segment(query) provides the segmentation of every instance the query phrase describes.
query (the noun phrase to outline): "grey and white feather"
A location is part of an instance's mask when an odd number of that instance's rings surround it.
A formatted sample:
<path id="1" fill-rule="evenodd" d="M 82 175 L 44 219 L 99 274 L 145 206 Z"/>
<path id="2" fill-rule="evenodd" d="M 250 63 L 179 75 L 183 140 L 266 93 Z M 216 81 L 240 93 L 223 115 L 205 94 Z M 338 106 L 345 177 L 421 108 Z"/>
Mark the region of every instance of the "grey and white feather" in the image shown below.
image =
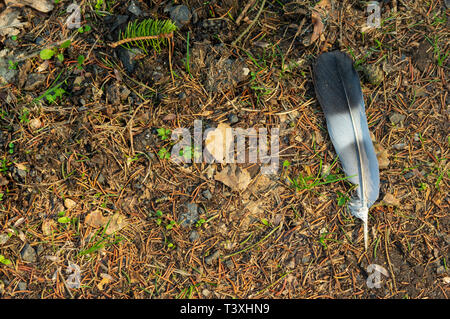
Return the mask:
<path id="1" fill-rule="evenodd" d="M 349 208 L 352 214 L 363 221 L 364 227 L 364 240 L 366 250 L 368 245 L 368 210 L 379 197 L 379 167 L 373 144 L 370 137 L 365 110 L 364 100 L 358 75 L 354 68 L 352 59 L 345 53 L 338 51 L 322 53 L 318 58 L 314 67 L 314 82 L 316 94 L 324 113 L 330 138 L 337 153 L 344 171 L 351 183 L 357 185 L 356 196 L 349 201 Z"/>

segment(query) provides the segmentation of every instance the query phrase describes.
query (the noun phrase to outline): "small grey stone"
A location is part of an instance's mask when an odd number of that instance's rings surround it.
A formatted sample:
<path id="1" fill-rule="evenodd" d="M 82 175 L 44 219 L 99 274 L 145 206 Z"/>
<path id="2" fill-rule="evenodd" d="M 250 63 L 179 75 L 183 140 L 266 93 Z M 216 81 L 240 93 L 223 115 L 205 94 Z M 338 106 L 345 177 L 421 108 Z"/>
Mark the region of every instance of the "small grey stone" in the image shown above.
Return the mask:
<path id="1" fill-rule="evenodd" d="M 128 8 L 128 11 L 134 15 L 136 16 L 140 16 L 142 13 L 142 11 L 137 4 L 133 1 L 132 1 Z"/>
<path id="2" fill-rule="evenodd" d="M 365 75 L 370 84 L 376 85 L 380 84 L 383 80 L 384 76 L 382 68 L 378 65 L 377 65 L 371 64 L 373 65 L 366 65 L 363 69 Z"/>
<path id="3" fill-rule="evenodd" d="M 18 73 L 18 70 L 16 69 L 11 69 L 9 68 L 9 64 L 6 60 L 6 62 L 2 59 L 0 59 L 0 85 L 6 83 L 6 84 L 14 82 L 15 79 Z"/>
<path id="4" fill-rule="evenodd" d="M 228 117 L 229 122 L 230 120 L 230 124 L 234 124 L 240 121 L 239 120 L 239 119 L 237 115 L 235 114 L 230 114 Z"/>
<path id="5" fill-rule="evenodd" d="M 389 116 L 389 118 L 391 123 L 396 124 L 397 124 L 404 121 L 406 117 L 407 116 L 397 113 L 395 113 Z"/>
<path id="6" fill-rule="evenodd" d="M 37 255 L 35 249 L 28 244 L 25 244 L 25 245 L 21 252 L 21 256 L 24 261 L 29 262 L 36 262 L 37 258 Z"/>
<path id="7" fill-rule="evenodd" d="M 132 73 L 134 71 L 137 62 L 135 58 L 139 55 L 142 54 L 142 51 L 138 49 L 134 48 L 135 49 L 126 49 L 122 47 L 119 47 L 118 52 L 118 57 L 119 57 L 128 73 Z"/>
<path id="8" fill-rule="evenodd" d="M 37 255 L 43 254 L 42 253 L 45 249 L 43 245 L 41 244 L 39 244 L 36 249 L 36 251 Z"/>
<path id="9" fill-rule="evenodd" d="M 175 25 L 180 28 L 181 27 L 189 23 L 192 16 L 192 14 L 188 7 L 184 5 L 178 5 L 176 6 L 171 8 L 170 11 L 170 17 L 172 21 L 174 21 Z"/>
<path id="10" fill-rule="evenodd" d="M 419 133 L 415 133 L 413 139 L 415 140 L 413 141 L 419 142 L 420 141 L 420 137 Z"/>
<path id="11" fill-rule="evenodd" d="M 203 289 L 202 292 L 203 296 L 208 297 L 212 294 L 211 293 L 208 289 Z"/>
<path id="12" fill-rule="evenodd" d="M 17 174 L 22 178 L 26 178 L 27 175 L 27 171 L 20 169 L 17 168 Z"/>
<path id="13" fill-rule="evenodd" d="M 210 190 L 208 189 L 204 191 L 203 190 L 202 194 L 205 199 L 210 200 L 212 198 L 212 194 Z"/>
<path id="14" fill-rule="evenodd" d="M 178 94 L 178 98 L 181 100 L 185 99 L 186 97 L 186 93 L 184 92 L 180 92 L 182 93 Z"/>
<path id="15" fill-rule="evenodd" d="M 438 267 L 436 271 L 438 275 L 442 274 L 446 272 L 444 266 L 443 267 L 442 265 Z"/>
<path id="16" fill-rule="evenodd" d="M 189 238 L 189 239 L 192 243 L 193 242 L 199 239 L 200 237 L 199 233 L 195 230 L 194 230 L 190 233 Z"/>
<path id="17" fill-rule="evenodd" d="M 205 258 L 205 262 L 209 265 L 211 265 L 214 261 L 218 259 L 220 255 L 220 253 L 217 249 L 216 251 L 207 257 Z"/>
<path id="18" fill-rule="evenodd" d="M 198 205 L 194 203 L 188 203 L 186 206 L 187 210 L 182 213 L 179 217 L 179 222 L 182 227 L 188 227 L 193 225 L 198 219 L 199 218 Z"/>
<path id="19" fill-rule="evenodd" d="M 43 74 L 35 73 L 31 73 L 33 74 L 29 74 L 25 84 L 24 89 L 26 91 L 33 91 L 40 86 L 43 85 L 46 79 L 46 76 Z"/>
<path id="20" fill-rule="evenodd" d="M 26 282 L 25 282 L 22 281 L 18 283 L 18 289 L 19 291 L 23 291 L 27 290 L 27 286 Z"/>
<path id="21" fill-rule="evenodd" d="M 101 172 L 98 176 L 97 181 L 98 183 L 103 184 L 104 184 L 105 180 L 105 178 L 102 174 Z"/>
<path id="22" fill-rule="evenodd" d="M 397 150 L 402 150 L 406 148 L 406 144 L 404 143 L 400 143 L 393 145 L 393 148 Z"/>
<path id="23" fill-rule="evenodd" d="M 310 256 L 304 256 L 303 258 L 302 256 L 301 262 L 302 264 L 306 264 L 310 262 Z"/>
<path id="24" fill-rule="evenodd" d="M 42 37 L 38 36 L 35 40 L 35 42 L 38 46 L 39 45 L 43 44 L 45 40 Z"/>
<path id="25" fill-rule="evenodd" d="M 2 234 L 0 234 L 0 245 L 3 245 L 4 244 L 9 240 L 10 236 L 8 234 L 4 233 Z"/>
<path id="26" fill-rule="evenodd" d="M 413 171 L 410 171 L 406 173 L 405 172 L 404 177 L 405 179 L 409 179 L 413 177 L 415 176 L 413 175 L 415 175 Z"/>

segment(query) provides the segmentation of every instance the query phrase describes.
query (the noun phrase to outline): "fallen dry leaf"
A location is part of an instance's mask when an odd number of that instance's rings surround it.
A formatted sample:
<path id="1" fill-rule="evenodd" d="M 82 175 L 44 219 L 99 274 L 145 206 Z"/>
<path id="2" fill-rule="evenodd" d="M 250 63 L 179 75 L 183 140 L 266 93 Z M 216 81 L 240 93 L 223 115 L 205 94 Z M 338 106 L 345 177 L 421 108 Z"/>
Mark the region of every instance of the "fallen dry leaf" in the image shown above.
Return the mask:
<path id="1" fill-rule="evenodd" d="M 388 205 L 389 205 L 397 207 L 401 205 L 400 202 L 400 200 L 396 198 L 391 194 L 390 195 L 389 193 L 385 195 L 382 201 Z"/>
<path id="2" fill-rule="evenodd" d="M 75 201 L 69 198 L 66 198 L 64 201 L 64 207 L 65 205 L 66 209 L 70 209 L 74 208 L 77 204 Z"/>
<path id="3" fill-rule="evenodd" d="M 102 278 L 102 280 L 97 284 L 97 288 L 102 291 L 104 285 L 108 284 L 113 281 L 113 277 L 108 274 L 105 273 L 101 273 L 100 275 Z"/>
<path id="4" fill-rule="evenodd" d="M 0 186 L 4 186 L 9 184 L 9 182 L 7 178 L 6 178 L 2 175 L 0 175 Z"/>
<path id="5" fill-rule="evenodd" d="M 102 214 L 100 210 L 95 210 L 87 215 L 85 219 L 85 223 L 94 228 L 106 227 L 105 234 L 109 235 L 114 233 L 118 231 L 126 226 L 126 219 L 123 215 L 119 213 L 115 213 L 112 217 L 107 217 Z"/>
<path id="6" fill-rule="evenodd" d="M 85 219 L 85 223 L 90 226 L 95 228 L 99 228 L 106 224 L 108 218 L 103 216 L 100 210 L 95 210 L 87 215 Z"/>
<path id="7" fill-rule="evenodd" d="M 55 230 L 56 226 L 56 222 L 54 220 L 50 219 L 47 219 L 43 221 L 42 226 L 42 231 L 45 236 L 48 236 L 52 234 L 54 228 Z"/>
<path id="8" fill-rule="evenodd" d="M 227 155 L 230 149 L 233 144 L 233 139 L 231 127 L 225 123 L 220 123 L 217 128 L 207 133 L 205 141 L 205 146 L 208 151 L 214 158 L 218 163 L 222 163 L 227 159 Z"/>
<path id="9" fill-rule="evenodd" d="M 242 191 L 246 189 L 252 180 L 250 174 L 247 169 L 242 169 L 233 164 L 231 164 L 223 169 L 222 171 L 214 175 L 215 180 L 219 181 L 229 187 L 234 191 Z"/>
<path id="10" fill-rule="evenodd" d="M 371 132 L 370 131 L 370 136 L 374 146 L 375 153 L 377 157 L 379 165 L 379 168 L 382 169 L 388 168 L 389 164 L 390 164 L 389 155 L 388 151 L 380 144 L 377 142 L 375 137 L 373 133 Z"/>
<path id="11" fill-rule="evenodd" d="M 310 39 L 310 44 L 311 44 L 317 40 L 321 35 L 322 34 L 324 29 L 324 25 L 322 21 L 326 16 L 328 16 L 332 9 L 332 4 L 331 6 L 330 0 L 321 0 L 321 1 L 317 3 L 315 7 L 313 8 L 311 16 L 312 17 L 312 21 L 314 28 L 313 27 L 313 32 Z"/>
<path id="12" fill-rule="evenodd" d="M 125 227 L 127 223 L 126 222 L 126 217 L 119 213 L 115 213 L 112 217 L 106 230 L 105 233 L 109 235 L 114 233 Z"/>

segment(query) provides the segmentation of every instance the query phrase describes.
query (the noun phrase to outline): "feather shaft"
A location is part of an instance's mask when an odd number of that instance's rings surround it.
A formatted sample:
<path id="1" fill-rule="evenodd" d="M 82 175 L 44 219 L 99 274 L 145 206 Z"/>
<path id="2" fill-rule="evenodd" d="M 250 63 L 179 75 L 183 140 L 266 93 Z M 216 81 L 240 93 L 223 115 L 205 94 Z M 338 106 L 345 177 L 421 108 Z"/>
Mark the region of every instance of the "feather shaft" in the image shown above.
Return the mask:
<path id="1" fill-rule="evenodd" d="M 314 67 L 314 83 L 317 97 L 324 113 L 330 138 L 341 162 L 342 167 L 350 182 L 357 185 L 356 196 L 350 200 L 349 207 L 352 214 L 363 221 L 364 227 L 364 240 L 366 250 L 368 246 L 368 213 L 369 209 L 377 199 L 379 194 L 379 172 L 378 163 L 370 136 L 366 117 L 364 100 L 358 75 L 354 68 L 352 59 L 343 52 L 335 51 L 321 54 Z"/>

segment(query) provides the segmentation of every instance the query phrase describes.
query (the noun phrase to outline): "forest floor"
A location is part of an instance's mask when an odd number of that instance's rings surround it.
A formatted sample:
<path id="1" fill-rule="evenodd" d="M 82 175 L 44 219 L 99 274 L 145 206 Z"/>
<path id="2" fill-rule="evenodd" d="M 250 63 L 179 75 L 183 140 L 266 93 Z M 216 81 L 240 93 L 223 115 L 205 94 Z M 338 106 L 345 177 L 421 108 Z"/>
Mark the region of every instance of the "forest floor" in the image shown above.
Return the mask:
<path id="1" fill-rule="evenodd" d="M 82 0 L 74 10 L 67 9 L 71 1 L 50 1 L 52 9 L 40 11 L 28 6 L 17 8 L 24 25 L 16 32 L 2 28 L 0 50 L 0 297 L 5 298 L 428 298 L 448 298 L 449 282 L 449 98 L 448 94 L 449 12 L 443 0 L 422 1 L 404 0 L 382 2 L 380 27 L 367 26 L 369 15 L 364 0 L 329 1 L 237 0 L 126 1 L 112 0 Z M 315 96 L 311 68 L 320 52 L 342 50 L 353 58 L 361 80 L 368 120 L 380 164 L 380 195 L 369 215 L 369 247 L 365 251 L 362 222 L 350 215 L 346 205 L 354 189 L 346 180 L 327 132 L 324 116 Z M 177 163 L 168 156 L 176 143 L 169 137 L 176 128 L 187 128 L 192 134 L 195 120 L 201 120 L 203 130 L 221 125 L 236 128 L 279 128 L 280 169 L 274 174 L 262 174 L 262 164 Z M 129 21 L 173 19 L 180 27 L 171 35 L 140 49 L 111 46 Z M 68 28 L 67 19 L 75 21 L 79 12 L 80 28 Z M 8 10 L 2 2 L 0 10 Z"/>

